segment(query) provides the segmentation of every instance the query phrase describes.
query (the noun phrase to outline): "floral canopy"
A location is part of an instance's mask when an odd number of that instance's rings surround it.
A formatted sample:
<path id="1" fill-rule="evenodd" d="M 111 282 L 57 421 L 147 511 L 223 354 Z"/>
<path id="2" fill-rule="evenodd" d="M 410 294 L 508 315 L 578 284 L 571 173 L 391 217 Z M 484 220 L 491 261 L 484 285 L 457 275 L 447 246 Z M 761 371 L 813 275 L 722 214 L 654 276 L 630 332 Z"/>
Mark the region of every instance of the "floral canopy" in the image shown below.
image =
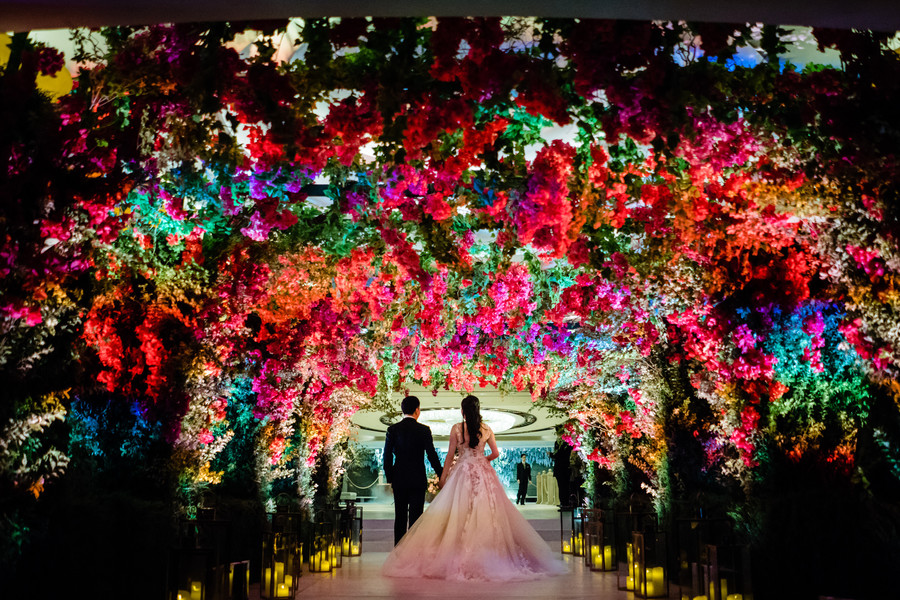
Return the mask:
<path id="1" fill-rule="evenodd" d="M 35 442 L 53 421 L 83 423 L 97 397 L 132 406 L 141 419 L 159 423 L 185 490 L 198 490 L 228 478 L 228 448 L 250 439 L 264 483 L 290 478 L 305 499 L 315 494 L 311 467 L 322 463 L 333 481 L 341 471 L 351 415 L 411 383 L 464 391 L 479 385 L 526 391 L 567 418 L 563 438 L 603 470 L 629 476 L 665 508 L 690 470 L 747 488 L 774 458 L 814 462 L 850 478 L 872 462 L 896 466 L 900 360 L 898 182 L 900 60 L 891 34 L 814 29 L 810 40 L 839 54 L 839 67 L 785 62 L 787 31 L 774 26 L 587 20 L 443 19 L 314 19 L 285 22 L 185 24 L 75 32 L 80 68 L 71 91 L 51 99 L 39 85 L 63 68 L 62 55 L 19 34 L 12 37 L 0 86 L 0 317 L 2 381 L 13 392 L 4 403 L 3 476 L 35 496 L 69 464 L 65 448 Z M 863 437 L 877 448 L 861 459 L 858 444 Z"/>

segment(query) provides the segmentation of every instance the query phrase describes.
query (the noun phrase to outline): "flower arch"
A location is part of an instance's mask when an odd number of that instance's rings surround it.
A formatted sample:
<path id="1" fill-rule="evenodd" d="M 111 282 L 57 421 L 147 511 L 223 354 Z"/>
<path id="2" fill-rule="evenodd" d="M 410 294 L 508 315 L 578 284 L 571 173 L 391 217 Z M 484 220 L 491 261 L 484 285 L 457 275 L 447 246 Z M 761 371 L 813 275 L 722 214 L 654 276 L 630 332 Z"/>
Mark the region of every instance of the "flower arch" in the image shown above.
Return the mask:
<path id="1" fill-rule="evenodd" d="M 112 394 L 164 423 L 187 490 L 221 482 L 222 453 L 241 435 L 255 435 L 259 476 L 265 483 L 292 476 L 307 500 L 313 495 L 312 465 L 324 464 L 332 479 L 339 473 L 351 415 L 408 382 L 457 389 L 488 385 L 531 392 L 535 400 L 553 405 L 569 419 L 567 438 L 587 460 L 614 472 L 633 466 L 663 511 L 687 469 L 672 444 L 692 444 L 702 462 L 689 468 L 748 488 L 774 454 L 797 462 L 815 456 L 841 473 L 860 469 L 856 444 L 862 432 L 878 429 L 869 416 L 899 399 L 897 114 L 890 103 L 900 79 L 900 60 L 888 34 L 813 30 L 817 45 L 840 52 L 841 68 L 781 61 L 786 31 L 776 27 L 588 20 L 442 19 L 312 19 L 287 23 L 216 23 L 106 29 L 79 37 L 81 66 L 73 91 L 52 102 L 36 86 L 37 75 L 60 69 L 55 53 L 16 34 L 2 82 L 3 158 L 2 317 L 7 378 L 38 394 L 54 392 L 37 384 L 47 351 L 64 330 L 75 333 L 77 352 L 60 360 L 81 370 L 64 383 L 81 395 Z M 271 36 L 290 36 L 292 59 L 275 60 Z M 749 47 L 762 59 L 750 64 L 742 58 Z"/>

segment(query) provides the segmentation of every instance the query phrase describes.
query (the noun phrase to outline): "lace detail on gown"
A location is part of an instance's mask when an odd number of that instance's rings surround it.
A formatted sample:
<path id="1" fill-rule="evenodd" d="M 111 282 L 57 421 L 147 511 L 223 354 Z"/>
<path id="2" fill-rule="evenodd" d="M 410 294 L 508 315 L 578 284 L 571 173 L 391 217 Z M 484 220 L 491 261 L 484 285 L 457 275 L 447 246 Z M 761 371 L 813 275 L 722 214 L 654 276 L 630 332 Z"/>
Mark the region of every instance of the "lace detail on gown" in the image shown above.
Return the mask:
<path id="1" fill-rule="evenodd" d="M 384 575 L 394 577 L 421 577 L 460 580 L 506 581 L 529 579 L 566 572 L 565 564 L 555 556 L 547 543 L 536 532 L 509 499 L 497 475 L 484 454 L 484 447 L 494 433 L 485 425 L 476 449 L 463 444 L 459 426 L 455 425 L 451 435 L 456 435 L 458 455 L 444 487 L 388 557 L 382 569 Z"/>

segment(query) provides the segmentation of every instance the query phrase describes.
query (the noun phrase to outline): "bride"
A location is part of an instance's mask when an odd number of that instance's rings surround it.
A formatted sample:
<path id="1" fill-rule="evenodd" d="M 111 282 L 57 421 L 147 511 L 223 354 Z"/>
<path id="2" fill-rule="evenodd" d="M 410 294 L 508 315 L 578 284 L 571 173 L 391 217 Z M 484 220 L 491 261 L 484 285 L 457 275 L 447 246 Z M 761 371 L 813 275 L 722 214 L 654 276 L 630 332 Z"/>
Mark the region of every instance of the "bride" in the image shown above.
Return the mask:
<path id="1" fill-rule="evenodd" d="M 455 424 L 451 429 L 449 447 L 440 482 L 441 491 L 390 554 L 382 568 L 382 574 L 391 577 L 420 577 L 461 580 L 510 581 L 557 574 L 567 571 L 564 563 L 555 557 L 549 546 L 536 532 L 508 498 L 490 462 L 499 456 L 493 432 L 481 419 L 479 399 L 470 395 L 463 399 L 461 405 L 464 422 Z M 487 444 L 492 454 L 485 456 L 484 451 Z M 452 466 L 453 458 L 458 451 L 458 458 Z"/>

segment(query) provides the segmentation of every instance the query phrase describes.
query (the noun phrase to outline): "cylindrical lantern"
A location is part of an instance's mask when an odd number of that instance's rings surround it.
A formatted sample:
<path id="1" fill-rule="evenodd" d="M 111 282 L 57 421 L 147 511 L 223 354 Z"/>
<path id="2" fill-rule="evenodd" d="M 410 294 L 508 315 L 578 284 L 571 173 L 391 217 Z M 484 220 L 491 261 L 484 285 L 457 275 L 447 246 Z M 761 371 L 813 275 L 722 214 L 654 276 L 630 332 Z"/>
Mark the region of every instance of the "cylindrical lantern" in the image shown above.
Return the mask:
<path id="1" fill-rule="evenodd" d="M 677 567 L 677 571 L 671 574 L 670 581 L 678 585 L 680 600 L 690 600 L 707 595 L 709 590 L 703 571 L 705 562 L 706 546 L 710 544 L 714 545 L 727 544 L 733 534 L 733 526 L 731 520 L 720 518 L 713 518 L 693 517 L 695 518 L 676 519 L 674 532 L 675 536 L 674 543 L 676 561 L 673 566 Z"/>
<path id="2" fill-rule="evenodd" d="M 332 521 L 324 520 L 319 520 L 313 526 L 310 546 L 309 567 L 310 572 L 319 573 L 329 572 L 332 570 L 331 549 L 334 545 L 334 525 Z"/>
<path id="3" fill-rule="evenodd" d="M 328 551 L 332 569 L 341 568 L 343 555 L 341 549 L 343 529 L 343 523 L 344 515 L 342 509 L 335 507 L 330 507 L 321 511 L 322 517 L 319 521 L 331 523 L 333 531 L 332 536 L 332 544 Z"/>
<path id="4" fill-rule="evenodd" d="M 297 539 L 297 533 L 273 532 L 266 532 L 263 537 L 262 564 L 260 591 L 260 598 L 293 598 L 298 586 L 302 563 L 302 546 Z"/>
<path id="5" fill-rule="evenodd" d="M 561 552 L 565 554 L 572 554 L 572 529 L 573 509 L 565 506 L 560 506 L 558 510 L 560 515 L 561 545 Z"/>
<path id="6" fill-rule="evenodd" d="M 353 502 L 349 502 L 344 510 L 344 517 L 342 529 L 341 550 L 342 555 L 348 557 L 356 557 L 361 555 L 363 515 L 363 508 L 357 505 Z"/>
<path id="7" fill-rule="evenodd" d="M 584 513 L 585 523 L 585 547 L 584 551 L 585 563 L 592 571 L 611 571 L 616 570 L 615 551 L 615 546 L 613 538 L 614 525 L 609 518 L 613 515 L 608 511 L 600 509 L 586 509 Z"/>
<path id="8" fill-rule="evenodd" d="M 225 550 L 227 543 L 228 522 L 211 519 L 190 519 L 179 522 L 178 545 L 171 552 L 167 588 L 167 597 L 171 600 L 208 600 L 217 596 L 222 585 L 221 576 Z"/>
<path id="9" fill-rule="evenodd" d="M 649 512 L 616 512 L 614 522 L 615 558 L 617 562 L 617 572 L 618 586 L 620 590 L 635 591 L 636 567 L 635 551 L 633 543 L 633 532 L 655 531 L 657 522 L 655 513 Z"/>
<path id="10" fill-rule="evenodd" d="M 571 542 L 572 554 L 581 558 L 584 554 L 584 531 L 583 508 L 579 507 L 574 507 L 571 512 Z"/>
<path id="11" fill-rule="evenodd" d="M 598 526 L 602 512 L 600 509 L 583 509 L 582 513 L 584 541 L 584 565 L 591 569 L 595 560 L 602 560 L 599 542 L 600 527 Z"/>
<path id="12" fill-rule="evenodd" d="M 171 562 L 169 572 L 168 595 L 169 600 L 208 600 L 211 596 L 211 591 L 214 586 L 214 551 L 209 549 L 195 548 L 177 548 L 170 555 Z"/>
<path id="13" fill-rule="evenodd" d="M 229 563 L 225 571 L 224 592 L 223 598 L 226 600 L 249 600 L 249 581 L 250 561 L 241 561 Z"/>
<path id="14" fill-rule="evenodd" d="M 665 533 L 661 532 L 651 531 L 646 533 L 634 532 L 632 538 L 632 542 L 634 566 L 634 589 L 635 597 L 644 598 L 668 597 L 668 590 L 666 564 Z"/>
<path id="15" fill-rule="evenodd" d="M 703 565 L 701 570 L 702 588 L 708 600 L 743 600 L 752 598 L 752 591 L 750 574 L 749 553 L 748 548 L 741 546 L 726 546 L 706 545 L 704 549 Z"/>

